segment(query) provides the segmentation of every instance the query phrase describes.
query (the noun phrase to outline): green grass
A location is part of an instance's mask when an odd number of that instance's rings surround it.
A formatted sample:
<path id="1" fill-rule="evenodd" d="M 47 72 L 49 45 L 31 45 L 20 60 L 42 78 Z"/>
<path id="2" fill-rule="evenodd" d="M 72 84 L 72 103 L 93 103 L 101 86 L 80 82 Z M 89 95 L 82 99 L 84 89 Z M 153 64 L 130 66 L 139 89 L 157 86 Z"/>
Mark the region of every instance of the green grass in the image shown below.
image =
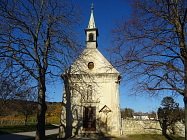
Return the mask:
<path id="1" fill-rule="evenodd" d="M 0 135 L 4 134 L 13 133 L 24 132 L 35 131 L 36 129 L 36 125 L 26 125 L 28 126 L 22 125 L 19 125 L 15 126 L 0 126 Z M 47 124 L 46 127 L 46 129 L 50 129 L 57 128 L 57 127 L 50 124 Z"/>
<path id="2" fill-rule="evenodd" d="M 128 135 L 124 137 L 117 138 L 113 138 L 109 139 L 111 138 L 106 138 L 106 139 L 104 138 L 99 140 L 183 140 L 185 139 L 180 137 L 174 136 L 168 136 L 166 137 L 162 135 L 156 134 L 131 134 L 133 135 Z M 46 136 L 46 140 L 57 140 L 57 138 L 58 134 L 54 134 L 52 135 Z M 34 140 L 34 138 L 30 138 L 32 139 L 27 139 L 30 140 Z"/>
<path id="3" fill-rule="evenodd" d="M 133 134 L 135 135 L 129 135 L 126 137 L 128 138 L 123 140 L 184 140 L 184 138 L 175 136 L 167 136 L 156 134 L 135 134 L 137 135 Z M 122 140 L 124 138 L 120 139 Z M 116 140 L 118 140 L 117 138 Z"/>
<path id="4" fill-rule="evenodd" d="M 128 135 L 124 137 L 117 138 L 111 139 L 114 140 L 184 140 L 184 138 L 175 136 L 165 136 L 157 134 L 134 134 L 132 135 Z M 11 133 L 22 132 L 35 131 L 36 129 L 36 125 L 29 125 L 27 126 L 0 126 L 0 135 L 3 134 Z M 59 134 L 55 134 L 47 136 L 46 135 L 46 140 L 57 140 L 57 135 Z M 47 126 L 46 124 L 46 129 L 49 129 L 58 128 L 50 124 L 48 124 Z M 34 138 L 30 138 L 32 139 L 28 139 L 30 140 L 34 140 Z"/>
<path id="5" fill-rule="evenodd" d="M 22 132 L 35 131 L 36 129 L 35 125 L 29 125 L 25 126 L 23 125 L 20 125 L 16 126 L 0 126 L 0 135 L 3 134 L 13 133 Z"/>

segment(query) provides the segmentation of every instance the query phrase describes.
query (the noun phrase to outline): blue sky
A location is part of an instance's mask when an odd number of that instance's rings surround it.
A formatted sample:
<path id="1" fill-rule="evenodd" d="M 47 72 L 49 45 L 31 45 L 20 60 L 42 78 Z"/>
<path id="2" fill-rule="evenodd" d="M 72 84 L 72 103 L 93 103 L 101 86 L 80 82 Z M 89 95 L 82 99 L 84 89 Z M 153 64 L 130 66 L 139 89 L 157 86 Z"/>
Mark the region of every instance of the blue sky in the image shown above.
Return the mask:
<path id="1" fill-rule="evenodd" d="M 77 4 L 77 5 L 82 11 L 82 15 L 81 24 L 77 31 L 80 35 L 80 39 L 83 43 L 85 40 L 85 34 L 84 29 L 87 28 L 89 20 L 90 14 L 90 9 L 92 2 L 94 5 L 94 16 L 95 22 L 99 32 L 98 43 L 98 48 L 105 57 L 109 60 L 109 56 L 106 50 L 106 49 L 110 47 L 111 43 L 110 43 L 112 38 L 111 33 L 112 28 L 114 28 L 115 23 L 121 19 L 126 19 L 130 17 L 131 9 L 129 2 L 129 0 L 74 0 Z M 157 96 L 141 95 L 136 96 L 132 95 L 132 91 L 130 91 L 128 86 L 125 85 L 125 81 L 123 81 L 120 86 L 120 102 L 121 108 L 126 108 L 126 107 L 134 109 L 136 112 L 139 111 L 145 112 L 156 111 L 157 109 L 160 105 L 162 98 L 166 96 L 170 96 L 170 92 L 163 95 Z M 61 102 L 62 100 L 63 85 L 61 83 L 57 83 L 54 87 L 54 85 L 48 87 L 49 92 L 48 93 L 49 98 L 47 99 L 50 101 Z M 180 104 L 181 107 L 183 107 L 183 101 L 182 96 L 175 96 L 174 98 L 176 102 Z"/>

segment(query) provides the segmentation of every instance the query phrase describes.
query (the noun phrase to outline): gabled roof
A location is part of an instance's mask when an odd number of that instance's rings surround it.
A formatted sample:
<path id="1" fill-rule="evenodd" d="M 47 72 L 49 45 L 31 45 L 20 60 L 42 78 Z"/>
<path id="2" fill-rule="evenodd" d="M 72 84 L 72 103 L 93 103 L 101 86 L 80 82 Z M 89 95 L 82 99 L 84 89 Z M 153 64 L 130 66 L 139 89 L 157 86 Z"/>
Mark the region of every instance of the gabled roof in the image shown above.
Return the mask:
<path id="1" fill-rule="evenodd" d="M 119 73 L 111 64 L 100 52 L 97 48 L 92 49 L 86 48 L 79 56 L 75 61 L 70 67 L 68 70 L 69 74 L 86 74 L 91 73 L 96 74 L 111 73 L 115 74 L 113 73 L 119 74 Z M 93 62 L 94 64 L 94 68 L 89 70 L 88 65 L 89 62 Z"/>

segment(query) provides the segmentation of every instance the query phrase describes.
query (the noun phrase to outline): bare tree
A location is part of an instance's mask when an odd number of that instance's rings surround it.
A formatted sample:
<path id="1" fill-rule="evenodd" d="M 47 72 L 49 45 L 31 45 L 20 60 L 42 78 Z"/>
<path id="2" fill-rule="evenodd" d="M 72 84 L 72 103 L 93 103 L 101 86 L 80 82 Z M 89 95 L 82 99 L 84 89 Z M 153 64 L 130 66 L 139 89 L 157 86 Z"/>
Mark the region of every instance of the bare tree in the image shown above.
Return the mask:
<path id="1" fill-rule="evenodd" d="M 0 74 L 0 78 L 1 76 L 0 83 L 0 109 L 3 108 L 10 99 L 17 99 L 18 95 L 17 97 L 16 94 L 20 93 L 21 90 L 26 86 L 27 82 L 27 77 L 23 76 L 20 77 L 19 75 L 12 66 L 11 64 L 11 60 L 6 58 L 1 58 L 0 61 L 0 69 L 1 67 Z"/>
<path id="2" fill-rule="evenodd" d="M 184 97 L 185 110 L 185 136 L 187 140 L 187 47 L 186 43 L 187 35 L 187 0 L 134 0 L 132 3 L 132 7 L 133 9 L 131 18 L 127 20 L 129 21 L 120 22 L 113 31 L 114 42 L 116 46 L 113 50 L 118 58 L 115 59 L 115 63 L 125 74 L 125 78 L 133 80 L 135 82 L 137 82 L 132 85 L 136 86 L 136 93 L 143 93 L 148 92 L 155 95 L 168 90 L 173 94 L 180 95 Z"/>
<path id="3" fill-rule="evenodd" d="M 13 75 L 8 75 L 6 76 L 2 74 L 0 74 L 1 77 L 0 82 L 0 109 L 4 107 L 5 106 L 7 101 L 10 99 L 16 98 L 15 93 L 17 93 L 17 90 L 19 90 L 20 85 L 18 85 L 17 81 L 11 76 Z"/>
<path id="4" fill-rule="evenodd" d="M 13 101 L 9 104 L 11 105 L 10 107 L 14 110 L 15 110 L 21 114 L 24 115 L 25 119 L 25 125 L 27 125 L 27 123 L 28 117 L 34 114 L 36 114 L 37 109 L 36 111 L 37 106 L 36 101 L 37 98 L 35 97 L 37 96 L 36 91 L 34 88 L 25 86 L 22 86 L 20 91 L 17 93 L 16 94 L 16 100 L 11 100 Z"/>
<path id="5" fill-rule="evenodd" d="M 36 84 L 38 89 L 38 105 L 37 120 L 38 120 L 35 139 L 40 140 L 45 139 L 45 119 L 46 105 L 45 101 L 46 83 L 46 79 L 50 79 L 53 75 L 61 75 L 63 70 L 65 69 L 69 60 L 66 57 L 71 58 L 75 56 L 76 49 L 75 47 L 75 35 L 73 31 L 74 26 L 78 21 L 78 11 L 72 3 L 68 0 L 58 1 L 60 0 L 1 0 L 0 3 L 0 58 L 8 58 L 12 60 L 11 65 L 15 68 L 14 72 L 19 76 L 24 76 L 29 74 L 28 78 L 32 80 L 33 85 Z"/>

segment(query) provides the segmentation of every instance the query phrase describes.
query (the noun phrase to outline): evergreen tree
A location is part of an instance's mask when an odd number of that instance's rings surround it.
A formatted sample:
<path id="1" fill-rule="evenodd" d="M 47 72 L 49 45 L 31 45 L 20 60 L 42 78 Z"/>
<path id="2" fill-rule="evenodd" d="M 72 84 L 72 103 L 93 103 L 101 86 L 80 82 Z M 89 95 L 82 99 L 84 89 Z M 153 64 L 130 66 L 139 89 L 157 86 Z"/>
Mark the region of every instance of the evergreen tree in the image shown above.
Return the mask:
<path id="1" fill-rule="evenodd" d="M 185 117 L 180 113 L 179 104 L 175 102 L 173 98 L 171 97 L 164 97 L 162 101 L 161 102 L 162 107 L 159 107 L 158 110 L 158 117 L 160 121 L 161 125 L 163 131 L 161 132 L 165 135 L 166 134 L 166 130 L 168 130 L 172 131 L 173 134 L 175 134 L 175 131 L 174 126 L 176 122 L 181 120 L 183 120 L 181 119 Z"/>

